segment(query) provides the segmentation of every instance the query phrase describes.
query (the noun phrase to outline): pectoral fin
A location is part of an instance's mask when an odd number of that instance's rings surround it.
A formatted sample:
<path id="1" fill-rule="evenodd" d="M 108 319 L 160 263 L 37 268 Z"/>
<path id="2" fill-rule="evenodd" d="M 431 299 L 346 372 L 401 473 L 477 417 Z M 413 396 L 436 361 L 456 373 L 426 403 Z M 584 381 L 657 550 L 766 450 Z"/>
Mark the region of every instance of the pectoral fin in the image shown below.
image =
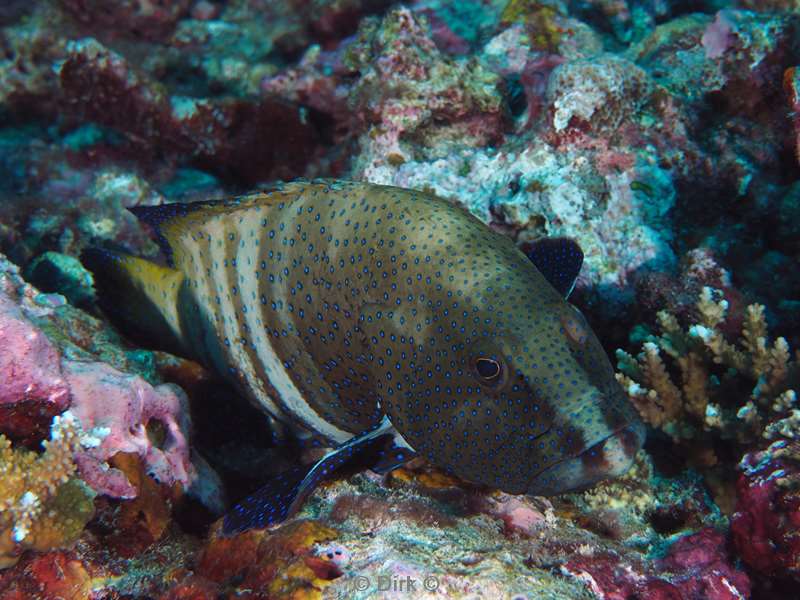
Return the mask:
<path id="1" fill-rule="evenodd" d="M 401 466 L 405 463 L 417 457 L 417 454 L 407 446 L 399 444 L 393 441 L 389 446 L 380 451 L 378 459 L 376 463 L 369 468 L 378 474 L 385 474 Z"/>
<path id="2" fill-rule="evenodd" d="M 394 445 L 394 434 L 387 418 L 380 426 L 348 441 L 332 451 L 311 467 L 296 467 L 277 477 L 233 508 L 223 519 L 222 535 L 234 535 L 250 529 L 267 527 L 281 522 L 293 515 L 316 486 L 344 468 L 354 467 L 392 469 L 414 456 L 409 449 Z"/>

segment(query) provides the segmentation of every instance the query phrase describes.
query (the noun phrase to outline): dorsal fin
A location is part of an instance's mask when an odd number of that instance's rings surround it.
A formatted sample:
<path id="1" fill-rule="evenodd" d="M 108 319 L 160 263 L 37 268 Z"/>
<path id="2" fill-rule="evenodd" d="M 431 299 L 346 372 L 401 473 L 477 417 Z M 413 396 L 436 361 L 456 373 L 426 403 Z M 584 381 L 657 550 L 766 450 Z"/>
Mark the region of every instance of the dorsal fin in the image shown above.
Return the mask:
<path id="1" fill-rule="evenodd" d="M 211 200 L 188 203 L 177 203 L 154 206 L 131 207 L 127 209 L 136 216 L 139 221 L 151 227 L 156 239 L 170 266 L 174 268 L 174 249 L 179 236 L 192 224 L 200 224 L 220 214 L 225 214 L 246 206 L 250 206 L 262 202 L 266 205 L 270 204 L 270 192 L 259 192 L 244 196 L 228 199 Z"/>
<path id="2" fill-rule="evenodd" d="M 287 183 L 279 183 L 252 193 L 236 197 L 186 203 L 177 203 L 155 206 L 132 207 L 128 209 L 142 222 L 152 227 L 157 241 L 170 266 L 175 267 L 174 252 L 181 235 L 194 226 L 199 226 L 218 216 L 230 215 L 238 210 L 259 206 L 267 207 L 289 202 L 300 195 L 310 191 L 334 188 L 338 182 L 320 179 L 312 181 L 298 180 Z"/>
<path id="3" fill-rule="evenodd" d="M 553 287 L 565 298 L 569 296 L 573 289 L 583 262 L 584 255 L 577 242 L 569 238 L 561 237 L 557 238 L 544 238 L 530 242 L 522 243 L 522 250 L 527 255 L 537 268 Z"/>

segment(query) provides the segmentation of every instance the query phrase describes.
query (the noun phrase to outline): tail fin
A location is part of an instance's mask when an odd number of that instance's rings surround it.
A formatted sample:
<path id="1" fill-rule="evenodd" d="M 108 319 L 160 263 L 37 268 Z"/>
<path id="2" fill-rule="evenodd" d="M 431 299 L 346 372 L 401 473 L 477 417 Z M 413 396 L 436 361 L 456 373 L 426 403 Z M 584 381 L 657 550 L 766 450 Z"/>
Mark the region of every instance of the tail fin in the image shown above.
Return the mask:
<path id="1" fill-rule="evenodd" d="M 158 265 L 148 260 L 101 248 L 93 247 L 82 251 L 81 261 L 93 274 L 100 308 L 131 338 L 142 341 L 145 346 L 166 350 L 178 354 L 184 354 L 178 306 L 178 297 L 183 281 L 183 275 L 180 271 Z"/>

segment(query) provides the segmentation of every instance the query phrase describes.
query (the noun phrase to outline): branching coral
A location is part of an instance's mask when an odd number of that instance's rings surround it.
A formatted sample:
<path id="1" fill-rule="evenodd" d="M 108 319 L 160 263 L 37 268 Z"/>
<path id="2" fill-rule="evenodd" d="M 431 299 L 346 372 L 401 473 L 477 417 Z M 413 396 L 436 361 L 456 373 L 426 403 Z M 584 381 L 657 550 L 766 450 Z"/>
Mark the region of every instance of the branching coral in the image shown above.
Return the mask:
<path id="1" fill-rule="evenodd" d="M 40 454 L 22 449 L 12 448 L 11 442 L 0 434 L 0 569 L 13 565 L 19 553 L 25 549 L 47 550 L 69 544 L 75 540 L 93 513 L 93 492 L 82 482 L 73 476 L 77 468 L 72 457 L 83 446 L 96 444 L 99 440 L 84 434 L 76 418 L 68 411 L 53 420 L 50 440 L 43 443 L 44 452 Z"/>
<path id="2" fill-rule="evenodd" d="M 744 309 L 740 338 L 731 342 L 723 332 L 729 305 L 715 289 L 704 287 L 696 306 L 697 321 L 685 328 L 675 316 L 665 311 L 657 313 L 660 335 L 648 337 L 640 354 L 636 358 L 621 350 L 617 351 L 619 372 L 618 377 L 646 422 L 667 432 L 676 440 L 695 438 L 701 430 L 718 432 L 723 438 L 745 443 L 754 442 L 760 437 L 771 439 L 778 437 L 794 439 L 800 437 L 800 411 L 796 404 L 796 392 L 800 370 L 800 353 L 792 359 L 787 341 L 782 337 L 769 341 L 763 305 L 753 304 Z M 672 359 L 665 364 L 664 355 Z M 672 371 L 677 371 L 678 379 L 673 376 Z"/>

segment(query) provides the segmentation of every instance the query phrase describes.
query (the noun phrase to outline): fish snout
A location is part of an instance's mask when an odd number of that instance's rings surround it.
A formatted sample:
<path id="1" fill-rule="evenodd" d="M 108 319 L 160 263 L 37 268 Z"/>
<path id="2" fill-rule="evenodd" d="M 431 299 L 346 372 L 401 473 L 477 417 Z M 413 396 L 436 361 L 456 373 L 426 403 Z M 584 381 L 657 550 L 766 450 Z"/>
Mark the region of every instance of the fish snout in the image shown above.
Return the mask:
<path id="1" fill-rule="evenodd" d="M 600 481 L 622 475 L 630 468 L 637 453 L 644 443 L 645 435 L 645 427 L 641 421 L 637 420 L 592 445 L 576 456 L 564 460 L 537 474 L 529 484 L 527 494 L 532 495 L 546 496 L 587 489 Z"/>

